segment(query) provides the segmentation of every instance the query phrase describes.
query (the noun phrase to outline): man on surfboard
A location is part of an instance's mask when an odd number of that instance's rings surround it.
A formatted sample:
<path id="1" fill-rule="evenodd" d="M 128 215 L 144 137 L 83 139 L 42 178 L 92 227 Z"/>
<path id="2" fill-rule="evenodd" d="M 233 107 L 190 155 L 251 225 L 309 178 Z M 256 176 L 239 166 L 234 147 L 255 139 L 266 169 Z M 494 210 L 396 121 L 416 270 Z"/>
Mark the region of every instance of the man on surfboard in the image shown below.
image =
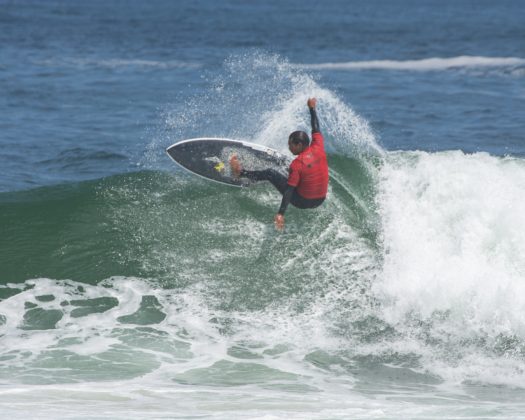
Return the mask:
<path id="1" fill-rule="evenodd" d="M 300 131 L 291 132 L 288 141 L 289 149 L 293 155 L 297 156 L 290 165 L 288 178 L 273 169 L 269 169 L 261 171 L 254 171 L 244 170 L 236 155 L 230 157 L 230 164 L 232 172 L 236 177 L 244 177 L 256 181 L 266 180 L 272 183 L 283 196 L 279 210 L 274 219 L 275 226 L 279 231 L 284 228 L 285 220 L 284 215 L 289 203 L 298 208 L 304 209 L 317 207 L 323 203 L 326 197 L 328 186 L 328 167 L 324 144 L 324 140 L 319 128 L 319 124 L 316 112 L 316 98 L 309 98 L 307 102 L 311 117 L 312 137 L 311 144 L 307 133 Z"/>

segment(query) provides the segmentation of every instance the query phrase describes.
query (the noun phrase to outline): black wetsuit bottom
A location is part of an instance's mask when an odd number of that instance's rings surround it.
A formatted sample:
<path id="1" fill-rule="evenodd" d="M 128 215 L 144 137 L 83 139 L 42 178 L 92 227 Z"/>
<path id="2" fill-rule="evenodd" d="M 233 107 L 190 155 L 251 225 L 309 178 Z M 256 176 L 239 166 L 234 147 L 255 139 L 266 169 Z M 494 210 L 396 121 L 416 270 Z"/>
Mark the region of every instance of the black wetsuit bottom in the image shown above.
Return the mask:
<path id="1" fill-rule="evenodd" d="M 251 171 L 243 170 L 240 175 L 246 177 L 249 179 L 255 181 L 268 181 L 283 195 L 288 187 L 287 179 L 284 175 L 272 169 L 265 169 L 267 170 L 255 171 Z M 294 206 L 301 209 L 315 208 L 321 205 L 325 200 L 325 198 L 313 199 L 303 198 L 295 188 L 290 201 L 290 203 Z"/>

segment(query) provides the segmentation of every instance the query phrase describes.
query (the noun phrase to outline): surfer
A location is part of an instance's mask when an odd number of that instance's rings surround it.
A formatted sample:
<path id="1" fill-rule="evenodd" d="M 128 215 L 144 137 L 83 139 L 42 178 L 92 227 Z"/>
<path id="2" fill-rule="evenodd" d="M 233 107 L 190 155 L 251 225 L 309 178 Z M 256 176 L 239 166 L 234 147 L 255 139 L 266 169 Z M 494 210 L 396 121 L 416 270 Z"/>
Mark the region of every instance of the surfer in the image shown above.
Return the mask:
<path id="1" fill-rule="evenodd" d="M 306 209 L 318 207 L 323 203 L 326 197 L 328 186 L 328 167 L 324 144 L 324 139 L 320 131 L 316 110 L 316 98 L 309 98 L 307 102 L 311 117 L 312 137 L 311 144 L 307 133 L 300 131 L 294 131 L 289 135 L 288 144 L 289 149 L 293 155 L 297 156 L 290 165 L 288 178 L 275 170 L 269 169 L 258 171 L 244 170 L 236 154 L 229 159 L 232 172 L 235 177 L 245 177 L 251 180 L 258 181 L 266 180 L 272 183 L 283 196 L 280 207 L 274 219 L 275 226 L 279 231 L 284 228 L 285 221 L 284 214 L 289 204 L 301 209 Z"/>

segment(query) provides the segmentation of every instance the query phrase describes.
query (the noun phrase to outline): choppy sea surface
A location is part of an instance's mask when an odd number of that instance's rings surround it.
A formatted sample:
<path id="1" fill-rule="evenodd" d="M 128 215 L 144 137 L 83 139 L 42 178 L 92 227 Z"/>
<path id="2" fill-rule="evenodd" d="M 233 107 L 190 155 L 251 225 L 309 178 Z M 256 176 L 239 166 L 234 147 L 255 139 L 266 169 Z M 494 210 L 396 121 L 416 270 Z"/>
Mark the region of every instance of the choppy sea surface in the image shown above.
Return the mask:
<path id="1" fill-rule="evenodd" d="M 522 1 L 275 1 L 56 1 L 2 0 L 0 12 L 0 417 L 123 419 L 162 418 L 237 419 L 517 419 L 525 417 L 525 9 Z M 314 211 L 288 210 L 286 232 L 275 232 L 272 221 L 281 197 L 267 184 L 241 189 L 210 183 L 182 171 L 165 155 L 165 148 L 181 139 L 202 136 L 244 139 L 286 152 L 288 133 L 309 127 L 306 98 L 318 97 L 318 114 L 329 154 L 330 188 L 326 203 Z"/>

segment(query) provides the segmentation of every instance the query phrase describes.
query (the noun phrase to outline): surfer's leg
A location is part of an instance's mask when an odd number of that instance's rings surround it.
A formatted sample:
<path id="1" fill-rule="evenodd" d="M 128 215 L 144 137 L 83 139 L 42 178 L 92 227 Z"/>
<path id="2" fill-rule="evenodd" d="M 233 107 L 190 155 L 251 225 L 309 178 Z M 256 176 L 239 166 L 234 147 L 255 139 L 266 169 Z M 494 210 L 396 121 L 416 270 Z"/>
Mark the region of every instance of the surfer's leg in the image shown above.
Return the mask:
<path id="1" fill-rule="evenodd" d="M 287 186 L 287 178 L 282 174 L 272 169 L 265 169 L 267 170 L 255 171 L 242 170 L 240 175 L 249 179 L 253 181 L 268 181 L 283 195 L 285 191 Z"/>
<path id="2" fill-rule="evenodd" d="M 236 154 L 231 156 L 229 161 L 233 175 L 238 178 L 239 177 L 245 177 L 253 181 L 268 181 L 283 195 L 285 191 L 287 186 L 287 178 L 282 174 L 273 169 L 269 169 L 260 171 L 252 171 L 244 170 L 241 164 L 238 159 Z"/>

